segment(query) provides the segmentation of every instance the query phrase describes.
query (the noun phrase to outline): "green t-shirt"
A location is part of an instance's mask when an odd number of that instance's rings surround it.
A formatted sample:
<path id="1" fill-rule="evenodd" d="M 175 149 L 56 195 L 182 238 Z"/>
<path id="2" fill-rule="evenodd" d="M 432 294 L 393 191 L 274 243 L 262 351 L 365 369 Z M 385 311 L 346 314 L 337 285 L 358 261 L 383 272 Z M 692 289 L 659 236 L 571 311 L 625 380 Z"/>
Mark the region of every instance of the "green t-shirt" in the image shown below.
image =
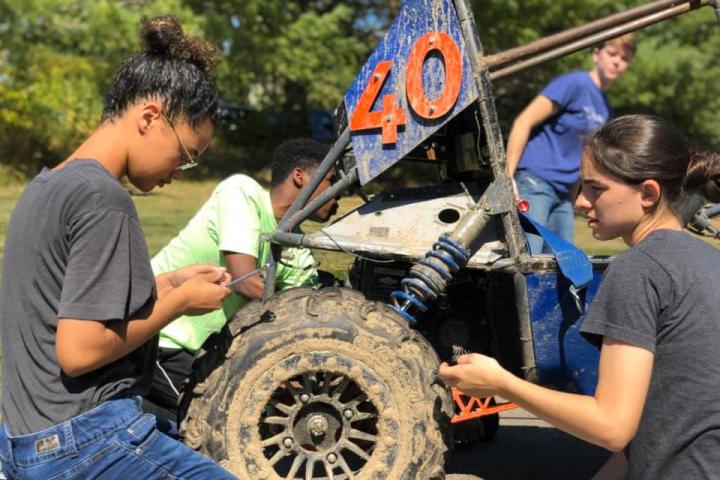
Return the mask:
<path id="1" fill-rule="evenodd" d="M 165 246 L 151 261 L 155 275 L 174 270 L 193 264 L 201 263 L 225 266 L 223 251 L 247 254 L 258 259 L 258 268 L 267 264 L 270 242 L 261 242 L 260 235 L 274 231 L 278 224 L 274 217 L 269 193 L 250 177 L 238 174 L 227 178 L 217 186 L 211 196 L 180 233 Z M 197 351 L 211 334 L 220 331 L 228 319 L 238 311 L 246 301 L 245 297 L 234 292 L 223 304 L 223 308 L 200 316 L 181 316 L 160 331 L 160 346 L 166 348 L 184 348 L 193 352 Z M 282 262 L 277 265 L 276 288 L 283 289 L 298 286 L 310 286 L 317 283 L 317 273 L 311 251 L 304 248 L 288 248 L 283 251 Z"/>

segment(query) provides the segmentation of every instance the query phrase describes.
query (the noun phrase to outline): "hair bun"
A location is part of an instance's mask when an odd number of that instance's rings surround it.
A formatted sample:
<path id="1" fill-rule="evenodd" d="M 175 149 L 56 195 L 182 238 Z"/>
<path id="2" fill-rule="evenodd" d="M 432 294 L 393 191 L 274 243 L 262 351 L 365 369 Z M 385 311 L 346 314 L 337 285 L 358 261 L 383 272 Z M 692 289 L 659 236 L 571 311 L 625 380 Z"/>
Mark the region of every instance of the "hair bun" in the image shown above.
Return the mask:
<path id="1" fill-rule="evenodd" d="M 720 176 L 716 176 L 716 177 L 707 181 L 703 189 L 706 198 L 711 202 L 716 203 L 720 202 Z"/>
<path id="2" fill-rule="evenodd" d="M 150 19 L 144 16 L 141 20 L 142 25 L 140 32 L 141 42 L 146 53 L 165 55 L 173 53 L 173 47 L 181 43 L 184 38 L 182 27 L 177 19 L 172 16 L 167 15 L 157 17 Z"/>
<path id="3" fill-rule="evenodd" d="M 688 167 L 684 188 L 687 192 L 695 190 L 700 190 L 708 201 L 716 203 L 720 201 L 720 154 L 713 152 L 694 152 L 691 157 Z"/>
<path id="4" fill-rule="evenodd" d="M 149 19 L 146 17 L 142 17 L 141 24 L 140 37 L 144 52 L 150 54 L 163 55 L 192 63 L 199 67 L 205 73 L 216 64 L 218 59 L 218 49 L 213 45 L 197 37 L 186 37 L 178 19 L 170 15 L 164 15 Z"/>

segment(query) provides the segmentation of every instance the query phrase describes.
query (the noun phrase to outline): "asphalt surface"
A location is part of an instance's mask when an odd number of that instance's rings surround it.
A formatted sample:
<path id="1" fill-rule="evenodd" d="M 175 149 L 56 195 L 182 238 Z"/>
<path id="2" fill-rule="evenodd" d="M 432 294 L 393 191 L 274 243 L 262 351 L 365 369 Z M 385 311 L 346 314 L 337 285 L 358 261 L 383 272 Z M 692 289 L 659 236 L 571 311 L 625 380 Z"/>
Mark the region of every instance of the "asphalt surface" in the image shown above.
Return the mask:
<path id="1" fill-rule="evenodd" d="M 574 480 L 591 479 L 595 472 L 599 469 L 609 456 L 607 451 L 577 439 L 554 428 L 520 408 L 501 413 L 500 427 L 496 436 L 492 441 L 479 443 L 455 450 L 446 469 L 448 480 Z"/>

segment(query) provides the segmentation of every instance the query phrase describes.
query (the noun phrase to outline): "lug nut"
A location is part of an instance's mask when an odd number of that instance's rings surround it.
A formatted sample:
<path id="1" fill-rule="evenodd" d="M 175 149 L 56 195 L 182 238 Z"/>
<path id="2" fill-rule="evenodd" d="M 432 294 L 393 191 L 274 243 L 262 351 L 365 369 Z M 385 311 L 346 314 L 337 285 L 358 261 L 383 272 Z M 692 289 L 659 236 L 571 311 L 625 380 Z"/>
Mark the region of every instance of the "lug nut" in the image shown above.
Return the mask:
<path id="1" fill-rule="evenodd" d="M 310 397 L 307 393 L 304 393 L 300 395 L 300 399 L 302 403 L 306 403 L 309 401 Z"/>
<path id="2" fill-rule="evenodd" d="M 328 463 L 333 464 L 337 461 L 337 457 L 336 454 L 332 453 L 329 453 L 326 458 L 328 462 Z"/>
<path id="3" fill-rule="evenodd" d="M 313 437 L 319 437 L 323 436 L 327 433 L 329 425 L 327 421 L 323 416 L 319 415 L 315 415 L 309 419 L 307 424 L 309 432 Z"/>
<path id="4" fill-rule="evenodd" d="M 343 413 L 345 418 L 347 419 L 351 419 L 354 415 L 354 413 L 351 409 L 347 408 L 349 409 L 345 409 Z"/>
<path id="5" fill-rule="evenodd" d="M 287 438 L 283 439 L 282 443 L 284 447 L 289 449 L 290 448 L 293 446 L 293 439 L 289 437 L 285 437 Z"/>

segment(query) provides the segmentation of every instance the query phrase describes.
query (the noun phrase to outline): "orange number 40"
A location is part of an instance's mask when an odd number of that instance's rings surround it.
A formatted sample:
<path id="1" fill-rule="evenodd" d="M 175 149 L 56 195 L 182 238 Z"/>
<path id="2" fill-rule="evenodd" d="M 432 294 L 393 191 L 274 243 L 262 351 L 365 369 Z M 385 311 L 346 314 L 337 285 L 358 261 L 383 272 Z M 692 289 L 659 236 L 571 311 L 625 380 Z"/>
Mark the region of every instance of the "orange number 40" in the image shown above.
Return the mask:
<path id="1" fill-rule="evenodd" d="M 405 89 L 408 99 L 408 103 L 415 113 L 421 117 L 428 119 L 440 118 L 453 108 L 459 94 L 462 77 L 462 59 L 459 48 L 453 39 L 445 32 L 429 32 L 418 39 L 413 46 L 408 58 Z M 393 144 L 397 142 L 397 128 L 406 124 L 406 111 L 398 105 L 397 94 L 385 94 L 382 99 L 382 109 L 377 111 L 371 110 L 392 67 L 392 60 L 379 62 L 361 96 L 350 120 L 350 131 L 357 131 L 382 128 L 382 144 Z M 431 101 L 424 93 L 422 76 L 424 61 L 431 51 L 437 51 L 442 55 L 445 67 L 445 82 L 439 96 Z"/>

